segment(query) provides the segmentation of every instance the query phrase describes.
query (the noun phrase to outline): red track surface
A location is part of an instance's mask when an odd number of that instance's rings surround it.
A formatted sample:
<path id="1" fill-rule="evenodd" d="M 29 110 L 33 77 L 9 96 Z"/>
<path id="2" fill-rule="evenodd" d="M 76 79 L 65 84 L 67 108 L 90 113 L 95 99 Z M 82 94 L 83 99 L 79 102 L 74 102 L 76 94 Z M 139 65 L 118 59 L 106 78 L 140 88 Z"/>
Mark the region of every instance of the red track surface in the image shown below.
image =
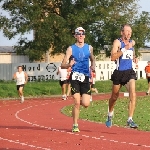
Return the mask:
<path id="1" fill-rule="evenodd" d="M 4 101 L 0 101 L 0 150 L 7 150 L 5 149 L 14 150 L 32 150 L 36 149 L 43 150 L 145 150 L 150 149 L 150 132 L 144 132 L 125 128 L 121 128 L 114 126 L 111 128 L 107 128 L 104 123 L 97 123 L 81 120 L 79 120 L 80 133 L 71 133 L 72 122 L 72 118 L 66 116 L 61 113 L 61 109 L 65 106 L 74 103 L 72 98 L 66 101 L 62 101 L 61 98 L 52 98 L 36 99 L 27 99 L 22 105 L 18 100 L 10 101 L 6 100 Z M 101 94 L 99 95 L 94 95 L 93 99 L 99 100 L 108 98 L 111 96 L 108 94 Z M 138 93 L 139 96 L 145 95 L 145 93 Z M 119 96 L 123 96 L 122 94 Z"/>

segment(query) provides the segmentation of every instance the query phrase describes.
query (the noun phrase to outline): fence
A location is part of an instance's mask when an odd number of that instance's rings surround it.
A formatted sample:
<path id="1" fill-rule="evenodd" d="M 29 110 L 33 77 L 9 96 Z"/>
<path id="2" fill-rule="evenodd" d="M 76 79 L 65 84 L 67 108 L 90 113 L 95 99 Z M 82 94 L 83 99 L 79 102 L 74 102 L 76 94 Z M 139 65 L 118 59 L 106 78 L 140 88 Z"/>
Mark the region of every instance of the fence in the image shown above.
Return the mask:
<path id="1" fill-rule="evenodd" d="M 59 77 L 56 73 L 60 64 L 61 63 L 14 63 L 10 64 L 0 64 L 0 80 L 12 80 L 13 73 L 14 74 L 17 70 L 17 66 L 23 65 L 24 69 L 24 71 L 26 71 L 29 77 L 29 81 L 42 80 L 47 80 L 51 79 L 54 80 L 58 80 L 59 78 Z M 97 61 L 96 64 L 96 80 L 106 80 L 110 79 L 112 73 L 116 66 L 114 62 L 110 61 Z M 139 61 L 138 65 L 138 69 L 135 70 L 137 74 L 137 78 L 139 79 L 142 78 L 146 78 L 146 77 L 144 69 L 147 64 L 147 61 Z"/>

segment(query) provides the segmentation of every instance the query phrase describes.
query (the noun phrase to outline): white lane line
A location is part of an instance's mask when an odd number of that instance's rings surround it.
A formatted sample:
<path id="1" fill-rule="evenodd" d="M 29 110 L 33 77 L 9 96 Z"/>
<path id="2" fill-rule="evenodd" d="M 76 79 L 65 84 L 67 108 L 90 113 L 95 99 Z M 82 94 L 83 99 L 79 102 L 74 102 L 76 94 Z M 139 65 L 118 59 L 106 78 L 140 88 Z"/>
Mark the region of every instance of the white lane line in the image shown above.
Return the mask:
<path id="1" fill-rule="evenodd" d="M 17 139 L 17 141 L 4 138 L 0 137 L 0 140 L 7 141 L 11 143 L 19 144 L 23 146 L 27 146 L 33 148 L 44 150 L 52 150 L 49 148 L 45 148 L 33 145 L 21 142 L 20 143 Z"/>
<path id="2" fill-rule="evenodd" d="M 124 144 L 128 144 L 134 146 L 139 146 L 143 147 L 150 148 L 150 145 L 141 145 L 136 143 L 132 143 L 128 142 L 130 143 L 126 142 L 123 142 L 112 139 L 107 139 L 103 136 L 98 137 L 94 137 L 87 135 L 78 134 L 78 133 L 67 132 L 64 130 L 60 130 L 50 127 L 43 126 L 41 125 L 35 124 L 33 125 L 37 126 L 41 128 L 45 128 L 52 131 L 60 132 L 64 132 L 68 134 L 71 134 L 84 137 L 86 138 L 90 138 L 98 140 L 109 141 L 110 142 Z M 23 119 L 22 119 L 18 116 L 20 112 L 21 112 L 28 109 L 32 108 L 32 106 L 28 107 L 27 107 L 23 109 L 17 111 L 15 115 L 15 117 L 21 121 L 29 124 L 34 124 L 32 123 L 27 121 Z M 47 104 L 49 103 L 44 103 Z M 61 102 L 60 100 L 59 102 Z"/>

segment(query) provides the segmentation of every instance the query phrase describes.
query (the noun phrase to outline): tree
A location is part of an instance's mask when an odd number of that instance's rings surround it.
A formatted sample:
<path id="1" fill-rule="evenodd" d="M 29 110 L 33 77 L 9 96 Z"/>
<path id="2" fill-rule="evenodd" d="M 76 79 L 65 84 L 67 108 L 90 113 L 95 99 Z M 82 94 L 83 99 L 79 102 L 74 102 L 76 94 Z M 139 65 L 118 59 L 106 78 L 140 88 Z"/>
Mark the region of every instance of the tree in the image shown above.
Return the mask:
<path id="1" fill-rule="evenodd" d="M 135 47 L 136 49 L 136 54 L 137 56 L 141 54 L 138 53 L 138 49 L 141 47 L 144 47 L 144 43 L 147 41 L 148 43 L 150 40 L 150 16 L 148 12 L 142 12 L 142 13 L 139 18 L 135 19 L 133 23 L 133 38 L 135 39 L 136 43 Z"/>
<path id="2" fill-rule="evenodd" d="M 99 49 L 103 49 L 104 45 L 111 45 L 114 39 L 120 35 L 120 28 L 121 24 L 128 23 L 134 25 L 134 32 L 137 40 L 143 38 L 138 46 L 142 46 L 142 45 L 146 39 L 149 39 L 149 36 L 142 36 L 137 33 L 136 27 L 138 24 L 140 29 L 144 26 L 140 25 L 143 23 L 139 21 L 142 20 L 144 16 L 137 17 L 137 13 L 138 7 L 135 0 L 125 0 L 127 1 L 119 0 L 43 0 L 11 0 L 3 2 L 2 8 L 10 13 L 10 18 L 6 18 L 5 16 L 0 16 L 1 22 L 0 26 L 3 31 L 4 35 L 10 39 L 19 34 L 23 35 L 24 33 L 29 31 L 34 30 L 34 37 L 33 41 L 29 41 L 26 39 L 20 39 L 15 47 L 18 54 L 25 54 L 29 56 L 30 60 L 37 60 L 42 59 L 43 54 L 45 54 L 50 48 L 52 49 L 51 54 L 60 53 L 65 52 L 67 47 L 74 42 L 73 33 L 75 28 L 79 26 L 83 26 L 86 31 L 86 42 L 90 43 L 94 48 L 94 52 L 95 54 L 99 53 Z M 150 28 L 145 28 L 147 32 Z M 145 15 L 145 20 L 147 17 Z"/>
<path id="3" fill-rule="evenodd" d="M 34 31 L 34 37 L 33 41 L 29 41 L 25 38 L 21 38 L 18 42 L 18 44 L 15 48 L 18 54 L 24 54 L 28 55 L 31 61 L 34 60 L 38 60 L 42 59 L 43 54 L 45 54 L 47 50 L 48 51 L 50 47 L 55 51 L 52 52 L 56 53 L 65 51 L 67 43 L 72 40 L 72 36 L 69 28 L 67 28 L 67 24 L 66 20 L 62 17 L 60 16 L 59 9 L 61 2 L 58 0 L 59 1 L 41 0 L 24 0 L 20 1 L 16 0 L 11 0 L 3 3 L 3 9 L 9 11 L 10 13 L 10 17 L 9 19 L 4 16 L 1 16 L 1 21 L 3 25 L 2 27 L 3 29 L 4 35 L 10 39 L 14 37 L 15 35 L 19 34 L 23 35 L 26 32 L 28 32 L 32 30 Z"/>

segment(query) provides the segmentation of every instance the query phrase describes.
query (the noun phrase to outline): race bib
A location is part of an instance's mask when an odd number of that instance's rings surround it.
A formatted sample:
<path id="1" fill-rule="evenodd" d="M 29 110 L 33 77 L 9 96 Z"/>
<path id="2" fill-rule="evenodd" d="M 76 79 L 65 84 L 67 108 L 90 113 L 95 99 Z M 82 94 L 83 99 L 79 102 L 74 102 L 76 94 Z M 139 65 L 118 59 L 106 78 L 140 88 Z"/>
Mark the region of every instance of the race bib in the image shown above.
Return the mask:
<path id="1" fill-rule="evenodd" d="M 85 79 L 85 75 L 81 73 L 77 72 L 73 72 L 72 76 L 72 80 L 77 80 L 83 82 Z"/>
<path id="2" fill-rule="evenodd" d="M 124 52 L 123 53 L 122 59 L 133 59 L 133 51 L 131 50 L 127 50 Z"/>

